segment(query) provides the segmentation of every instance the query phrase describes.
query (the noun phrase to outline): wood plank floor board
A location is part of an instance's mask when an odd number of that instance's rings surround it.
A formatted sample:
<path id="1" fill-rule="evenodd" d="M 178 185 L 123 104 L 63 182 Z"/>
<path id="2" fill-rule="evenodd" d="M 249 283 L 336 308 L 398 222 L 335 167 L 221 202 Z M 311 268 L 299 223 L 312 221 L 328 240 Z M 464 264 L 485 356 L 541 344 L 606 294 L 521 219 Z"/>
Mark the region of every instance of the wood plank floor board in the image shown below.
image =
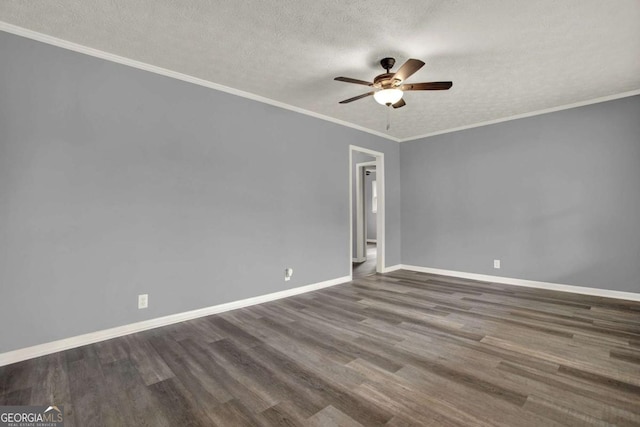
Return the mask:
<path id="1" fill-rule="evenodd" d="M 233 398 L 213 379 L 209 378 L 205 371 L 198 366 L 190 352 L 181 344 L 188 340 L 175 341 L 168 336 L 161 335 L 151 338 L 151 343 L 162 356 L 169 367 L 175 375 L 173 378 L 178 378 L 180 383 L 193 395 L 199 400 L 203 402 L 202 406 L 205 411 L 210 412 L 215 411 L 216 406 Z M 174 382 L 164 383 L 167 384 L 174 384 Z"/>
<path id="2" fill-rule="evenodd" d="M 32 387 L 27 387 L 29 388 L 17 389 L 0 395 L 0 405 L 5 406 L 10 406 L 23 405 L 30 404 L 27 402 L 30 402 L 32 393 Z"/>
<path id="3" fill-rule="evenodd" d="M 284 334 L 272 330 L 271 334 L 264 342 L 274 349 L 288 355 L 293 358 L 299 363 L 319 375 L 325 375 L 332 377 L 340 378 L 342 383 L 347 386 L 355 386 L 363 382 L 363 378 L 349 370 L 344 366 L 343 361 L 338 361 L 327 357 L 323 353 L 316 351 L 309 351 L 309 346 L 301 345 L 295 340 Z M 250 325 L 253 327 L 264 328 L 264 325 Z"/>
<path id="4" fill-rule="evenodd" d="M 37 370 L 38 365 L 42 363 L 39 359 L 31 359 L 18 364 L 2 367 L 0 373 L 0 395 L 6 395 L 10 393 L 21 389 L 30 388 L 32 384 L 36 383 Z"/>
<path id="5" fill-rule="evenodd" d="M 358 322 L 367 318 L 367 316 L 353 311 L 353 306 L 347 306 L 347 307 L 324 303 L 316 300 L 308 300 L 305 306 L 302 310 L 316 311 L 317 310 L 327 313 L 333 317 L 354 322 Z"/>
<path id="6" fill-rule="evenodd" d="M 357 359 L 346 365 L 368 379 L 354 390 L 361 398 L 369 401 L 381 407 L 389 413 L 397 414 L 388 423 L 395 419 L 401 418 L 405 424 L 410 423 L 414 425 L 420 422 L 432 421 L 442 414 L 437 412 L 433 405 L 424 405 L 428 400 L 416 390 L 403 383 L 401 379 L 394 374 L 384 370 L 362 359 Z M 421 400 L 424 404 L 416 405 L 414 400 Z"/>
<path id="7" fill-rule="evenodd" d="M 284 401 L 261 412 L 260 415 L 267 425 L 272 425 L 292 427 L 307 424 L 308 419 L 298 414 L 298 410 L 291 405 L 288 401 Z"/>
<path id="8" fill-rule="evenodd" d="M 163 414 L 165 419 L 170 426 L 194 426 L 203 427 L 216 425 L 213 419 L 206 414 L 204 408 L 198 405 L 197 399 L 189 390 L 184 387 L 178 379 L 174 377 L 153 384 L 148 387 L 152 394 L 158 401 L 157 410 Z M 104 424 L 107 425 L 130 425 L 128 424 Z"/>
<path id="9" fill-rule="evenodd" d="M 101 365 L 103 365 L 117 361 L 129 359 L 129 348 L 126 340 L 115 340 L 111 339 L 111 340 L 102 341 L 95 344 L 95 352 Z"/>
<path id="10" fill-rule="evenodd" d="M 6 366 L 0 368 L 0 405 L 64 404 L 67 426 L 113 425 L 326 426 L 333 425 L 356 426 L 481 426 L 640 425 L 640 303 L 399 270 L 388 274 L 368 275 L 342 285 L 138 333 Z"/>
<path id="11" fill-rule="evenodd" d="M 82 357 L 76 360 L 67 361 L 67 370 L 75 425 L 82 426 L 125 425 L 125 420 L 120 416 L 121 412 L 118 408 L 119 395 L 114 395 L 111 388 L 105 384 L 104 377 L 100 363 L 95 351 L 97 347 L 85 345 L 82 349 Z M 54 404 L 48 402 L 42 404 Z"/>
<path id="12" fill-rule="evenodd" d="M 310 348 L 310 351 L 317 351 L 329 358 L 339 363 L 347 363 L 355 358 L 353 355 L 341 348 L 332 346 L 331 344 L 325 342 L 317 337 L 311 336 L 301 331 L 297 327 L 293 327 L 289 324 L 281 324 L 273 319 L 266 318 L 262 320 L 264 324 L 283 336 L 287 336 L 296 341 L 296 345 L 303 346 Z"/>
<path id="13" fill-rule="evenodd" d="M 464 426 L 468 425 L 479 426 L 496 425 L 486 419 L 489 414 L 484 412 L 476 414 L 469 410 L 468 400 L 455 401 L 446 399 L 448 392 L 438 384 L 439 377 L 436 377 L 436 381 L 421 382 L 417 377 L 411 376 L 410 380 L 403 378 L 402 373 L 411 367 L 408 364 L 397 373 L 393 374 L 382 371 L 365 361 L 357 360 L 349 364 L 352 368 L 368 375 L 369 380 L 355 391 L 362 397 L 385 407 L 404 419 L 404 424 L 417 425 L 449 425 Z"/>
<path id="14" fill-rule="evenodd" d="M 596 366 L 573 366 L 561 365 L 558 371 L 559 375 L 580 379 L 590 383 L 601 384 L 611 388 L 617 392 L 627 392 L 634 395 L 639 396 L 638 400 L 640 403 L 640 376 L 635 368 L 626 370 L 618 369 L 609 369 L 605 370 Z M 633 372 L 631 375 L 627 372 Z M 599 373 L 594 371 L 600 370 Z"/>
<path id="15" fill-rule="evenodd" d="M 621 360 L 636 364 L 640 364 L 640 351 L 627 349 L 616 348 L 609 351 L 610 357 L 612 358 Z"/>
<path id="16" fill-rule="evenodd" d="M 252 349 L 242 350 L 233 342 L 226 340 L 222 340 L 208 345 L 209 352 L 218 363 L 230 373 L 232 377 L 236 379 L 246 387 L 252 390 L 271 406 L 275 405 L 284 400 L 293 394 L 293 390 L 289 386 L 278 379 L 271 369 L 264 366 L 254 358 Z"/>
<path id="17" fill-rule="evenodd" d="M 586 426 L 599 426 L 604 427 L 611 426 L 611 424 L 600 419 L 595 418 L 582 412 L 560 405 L 556 402 L 531 394 L 523 407 L 533 413 L 544 413 L 545 417 L 553 420 L 565 426 L 573 426 L 577 427 Z"/>
<path id="18" fill-rule="evenodd" d="M 318 400 L 330 403 L 338 409 L 357 420 L 361 420 L 365 425 L 382 425 L 392 417 L 385 413 L 376 406 L 357 398 L 335 378 L 323 378 L 312 370 L 301 365 L 296 361 L 266 345 L 258 355 L 266 362 L 289 374 L 284 379 L 316 395 Z"/>
<path id="19" fill-rule="evenodd" d="M 579 408 L 580 412 L 614 423 L 640 423 L 640 408 L 637 404 L 637 396 L 632 396 L 619 393 L 613 394 L 608 390 L 585 384 L 580 384 L 562 379 L 562 377 L 556 377 L 539 373 L 524 367 L 502 362 L 497 369 L 509 373 L 509 379 L 525 388 L 530 395 L 534 394 L 551 399 L 566 407 L 573 408 Z M 615 413 L 610 410 L 615 407 Z M 602 406 L 601 402 L 607 404 Z"/>
<path id="20" fill-rule="evenodd" d="M 275 318 L 279 319 L 283 322 L 294 322 L 297 318 L 297 313 L 302 309 L 300 308 L 293 308 L 287 309 L 284 305 L 272 306 L 269 303 L 251 307 L 251 308 L 255 309 L 255 312 L 260 314 L 259 316 L 245 315 L 244 308 L 241 312 L 244 318 L 248 317 L 254 319 L 271 318 Z M 234 315 L 238 314 L 238 310 L 233 310 L 235 311 L 229 312 Z M 291 316 L 286 313 L 289 311 L 296 314 Z"/>
<path id="21" fill-rule="evenodd" d="M 185 349 L 193 360 L 205 369 L 210 377 L 220 386 L 221 392 L 225 395 L 231 396 L 246 406 L 258 412 L 273 406 L 263 399 L 253 390 L 243 385 L 238 379 L 233 377 L 223 366 L 219 365 L 210 352 L 207 343 L 200 343 L 189 340 L 185 340 L 180 343 Z M 216 395 L 219 401 L 225 401 L 230 400 L 210 390 L 211 395 Z"/>
<path id="22" fill-rule="evenodd" d="M 597 383 L 608 384 L 617 389 L 622 391 L 627 390 L 634 392 L 640 392 L 640 376 L 636 367 L 628 367 L 624 370 L 621 363 L 595 363 L 598 361 L 588 362 L 581 360 L 583 356 L 572 358 L 564 352 L 543 350 L 515 343 L 511 341 L 489 336 L 487 336 L 481 340 L 487 344 L 510 349 L 523 354 L 533 354 L 542 359 L 551 361 L 560 365 L 558 373 L 578 378 Z"/>
<path id="23" fill-rule="evenodd" d="M 222 336 L 235 342 L 239 345 L 245 347 L 251 347 L 259 344 L 261 341 L 244 330 L 226 320 L 221 316 L 211 316 L 206 319 L 208 319 L 211 327 Z"/>
<path id="24" fill-rule="evenodd" d="M 102 365 L 105 386 L 110 396 L 116 397 L 117 406 L 112 410 L 117 410 L 124 421 L 129 424 L 139 426 L 150 426 L 169 427 L 169 421 L 158 410 L 159 403 L 152 393 L 144 383 L 135 365 L 129 360 L 119 360 Z"/>
<path id="25" fill-rule="evenodd" d="M 372 350 L 358 344 L 356 340 L 332 330 L 331 333 L 322 333 L 322 328 L 314 327 L 314 325 L 301 321 L 295 325 L 300 329 L 311 335 L 319 337 L 334 346 L 348 353 L 354 358 L 362 358 L 390 372 L 394 372 L 402 367 L 402 364 L 382 355 L 378 352 Z"/>
<path id="26" fill-rule="evenodd" d="M 495 394 L 489 395 L 482 390 L 469 387 L 464 383 L 447 381 L 444 377 L 411 365 L 406 365 L 396 374 L 407 383 L 412 384 L 430 396 L 437 396 L 438 399 L 447 403 L 456 401 L 457 419 L 464 422 L 464 425 L 477 425 L 481 423 L 490 425 L 511 426 L 555 426 L 560 424 L 546 418 L 540 414 L 532 414 L 527 412 L 524 407 L 525 401 L 512 401 L 506 400 Z M 465 421 L 464 416 L 473 415 L 474 420 Z M 451 413 L 451 408 L 447 414 Z"/>
<path id="27" fill-rule="evenodd" d="M 382 339 L 389 341 L 401 341 L 402 339 L 395 331 L 387 333 L 378 328 L 374 328 L 367 325 L 366 322 L 372 319 L 368 318 L 359 322 L 348 322 L 322 312 L 313 311 L 305 309 L 297 312 L 297 316 L 304 318 L 322 325 L 329 325 L 335 328 L 339 328 L 344 333 L 349 333 L 354 337 L 369 336 L 373 338 Z"/>
<path id="28" fill-rule="evenodd" d="M 135 366 L 144 382 L 147 386 L 174 376 L 173 371 L 168 367 L 166 363 L 149 342 L 147 336 L 150 334 L 140 333 L 139 334 L 129 335 L 122 338 L 128 346 L 129 350 L 129 359 Z"/>
<path id="29" fill-rule="evenodd" d="M 31 388 L 30 405 L 39 405 L 43 402 L 55 402 L 64 407 L 64 414 L 67 420 L 66 425 L 70 426 L 74 426 L 74 416 L 72 408 L 68 374 L 64 353 L 57 353 L 50 356 L 36 359 L 37 365 L 35 372 L 34 383 L 39 386 Z"/>
<path id="30" fill-rule="evenodd" d="M 328 426 L 353 427 L 362 427 L 362 425 L 334 407 L 330 405 L 317 413 L 313 416 L 306 420 L 305 425 L 323 427 Z"/>
<path id="31" fill-rule="evenodd" d="M 235 399 L 224 403 L 218 407 L 216 411 L 210 414 L 212 420 L 214 425 L 223 427 L 226 426 L 264 426 L 273 425 L 269 419 L 264 419 L 251 412 L 241 403 Z"/>

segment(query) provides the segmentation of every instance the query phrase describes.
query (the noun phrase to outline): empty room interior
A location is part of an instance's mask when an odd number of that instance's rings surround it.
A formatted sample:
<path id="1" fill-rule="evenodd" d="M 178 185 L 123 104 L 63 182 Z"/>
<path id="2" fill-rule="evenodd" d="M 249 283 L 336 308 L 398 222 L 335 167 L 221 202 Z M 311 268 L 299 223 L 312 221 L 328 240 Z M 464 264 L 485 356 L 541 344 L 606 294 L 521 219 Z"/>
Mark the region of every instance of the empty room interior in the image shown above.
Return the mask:
<path id="1" fill-rule="evenodd" d="M 97 426 L 640 426 L 640 2 L 636 0 L 337 1 L 235 2 L 4 0 L 0 3 L 0 425 Z"/>

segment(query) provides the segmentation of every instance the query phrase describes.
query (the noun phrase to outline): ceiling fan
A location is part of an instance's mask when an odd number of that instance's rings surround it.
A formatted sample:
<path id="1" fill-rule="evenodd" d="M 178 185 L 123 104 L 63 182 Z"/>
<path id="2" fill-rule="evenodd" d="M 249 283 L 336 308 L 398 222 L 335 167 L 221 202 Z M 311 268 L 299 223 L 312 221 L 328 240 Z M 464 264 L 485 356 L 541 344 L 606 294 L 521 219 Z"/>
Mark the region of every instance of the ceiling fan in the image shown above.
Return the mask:
<path id="1" fill-rule="evenodd" d="M 380 63 L 386 72 L 375 77 L 372 83 L 366 81 L 345 77 L 337 77 L 333 80 L 350 83 L 359 84 L 372 87 L 376 90 L 338 102 L 341 104 L 346 104 L 373 95 L 375 99 L 379 104 L 399 108 L 407 104 L 402 98 L 404 91 L 439 90 L 448 90 L 453 86 L 451 81 L 404 84 L 407 79 L 425 65 L 423 61 L 415 59 L 408 59 L 400 68 L 397 72 L 393 73 L 389 71 L 395 65 L 395 59 L 390 57 L 381 59 Z"/>

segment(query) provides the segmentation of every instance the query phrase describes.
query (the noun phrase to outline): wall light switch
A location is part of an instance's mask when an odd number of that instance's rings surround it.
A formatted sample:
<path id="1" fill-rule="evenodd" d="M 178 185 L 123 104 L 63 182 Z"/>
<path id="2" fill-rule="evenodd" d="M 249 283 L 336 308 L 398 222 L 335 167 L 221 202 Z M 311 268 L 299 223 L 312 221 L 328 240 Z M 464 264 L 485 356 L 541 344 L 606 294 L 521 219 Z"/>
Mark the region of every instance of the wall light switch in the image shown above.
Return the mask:
<path id="1" fill-rule="evenodd" d="M 293 274 L 293 269 L 291 268 L 286 268 L 285 271 L 285 281 L 289 281 L 291 278 Z"/>
<path id="2" fill-rule="evenodd" d="M 139 309 L 143 309 L 148 307 L 148 294 L 141 294 L 139 295 L 138 296 L 138 307 Z"/>
<path id="3" fill-rule="evenodd" d="M 497 259 L 495 260 L 494 261 L 494 269 L 500 269 L 501 267 L 501 261 Z"/>

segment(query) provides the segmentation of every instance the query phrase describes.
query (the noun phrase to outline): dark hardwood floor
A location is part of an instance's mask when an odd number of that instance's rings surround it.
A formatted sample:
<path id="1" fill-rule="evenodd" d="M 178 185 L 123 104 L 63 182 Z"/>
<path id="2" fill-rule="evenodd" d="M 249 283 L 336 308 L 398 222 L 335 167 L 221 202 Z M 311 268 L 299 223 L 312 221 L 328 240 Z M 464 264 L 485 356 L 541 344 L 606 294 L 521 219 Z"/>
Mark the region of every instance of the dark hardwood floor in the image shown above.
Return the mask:
<path id="1" fill-rule="evenodd" d="M 179 426 L 304 425 L 317 426 L 340 425 L 552 426 L 569 425 L 640 425 L 640 303 L 502 285 L 402 271 L 370 276 L 320 291 L 131 335 L 0 368 L 0 405 L 53 404 L 64 405 L 67 426 L 116 425 Z"/>

